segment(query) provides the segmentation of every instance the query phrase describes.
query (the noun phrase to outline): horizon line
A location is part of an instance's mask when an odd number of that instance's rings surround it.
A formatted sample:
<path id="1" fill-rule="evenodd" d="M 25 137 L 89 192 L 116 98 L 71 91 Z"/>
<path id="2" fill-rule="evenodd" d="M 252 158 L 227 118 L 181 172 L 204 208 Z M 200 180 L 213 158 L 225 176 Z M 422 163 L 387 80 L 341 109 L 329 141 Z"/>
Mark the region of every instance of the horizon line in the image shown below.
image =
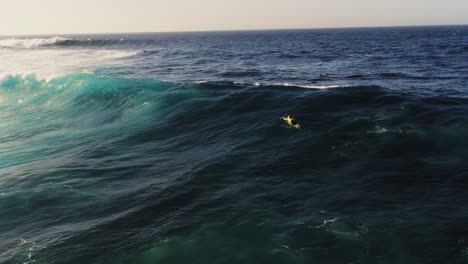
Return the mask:
<path id="1" fill-rule="evenodd" d="M 41 33 L 29 34 L 7 35 L 0 34 L 0 38 L 9 37 L 19 37 L 42 36 L 57 36 L 64 35 L 68 36 L 81 35 L 107 35 L 130 34 L 150 34 L 185 33 L 210 33 L 233 32 L 242 32 L 265 31 L 277 31 L 300 30 L 328 30 L 351 29 L 357 29 L 400 28 L 432 27 L 445 27 L 464 26 L 468 26 L 468 22 L 467 24 L 431 24 L 409 25 L 398 25 L 364 26 L 344 26 L 316 27 L 309 27 L 287 28 L 264 28 L 242 29 L 223 29 L 219 30 L 215 29 L 201 30 L 178 30 L 156 31 L 143 31 L 121 32 L 103 32 L 85 33 L 81 32 L 77 33 Z"/>

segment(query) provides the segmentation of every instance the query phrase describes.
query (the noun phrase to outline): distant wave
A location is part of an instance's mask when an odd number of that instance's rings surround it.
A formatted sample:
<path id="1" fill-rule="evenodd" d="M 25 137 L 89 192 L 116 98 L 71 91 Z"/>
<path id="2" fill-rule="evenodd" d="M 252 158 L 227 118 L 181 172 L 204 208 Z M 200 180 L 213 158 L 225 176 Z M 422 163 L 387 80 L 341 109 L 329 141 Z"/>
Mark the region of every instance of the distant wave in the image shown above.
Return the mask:
<path id="1" fill-rule="evenodd" d="M 119 44 L 126 41 L 123 39 L 93 39 L 87 38 L 89 39 L 68 39 L 64 41 L 58 42 L 53 45 L 57 46 L 103 46 L 114 45 Z"/>
<path id="2" fill-rule="evenodd" d="M 52 46 L 100 46 L 111 45 L 123 42 L 123 39 L 118 40 L 100 39 L 75 39 L 59 37 L 52 37 L 50 38 L 18 38 L 0 39 L 0 47 L 7 48 L 24 48 L 28 49 L 41 47 Z"/>
<path id="3" fill-rule="evenodd" d="M 9 39 L 4 39 L 0 40 L 0 47 L 13 48 L 34 48 L 44 46 L 57 45 L 55 44 L 71 41 L 73 40 L 71 39 L 59 37 L 54 37 L 52 38 L 38 38 L 16 39 L 15 38 Z"/>
<path id="4" fill-rule="evenodd" d="M 392 79 L 401 79 L 422 80 L 449 80 L 453 78 L 454 77 L 448 76 L 424 76 L 414 75 L 402 73 L 395 73 L 390 72 L 390 73 L 367 74 L 357 74 L 345 76 L 346 79 L 363 80 L 371 80 Z"/>

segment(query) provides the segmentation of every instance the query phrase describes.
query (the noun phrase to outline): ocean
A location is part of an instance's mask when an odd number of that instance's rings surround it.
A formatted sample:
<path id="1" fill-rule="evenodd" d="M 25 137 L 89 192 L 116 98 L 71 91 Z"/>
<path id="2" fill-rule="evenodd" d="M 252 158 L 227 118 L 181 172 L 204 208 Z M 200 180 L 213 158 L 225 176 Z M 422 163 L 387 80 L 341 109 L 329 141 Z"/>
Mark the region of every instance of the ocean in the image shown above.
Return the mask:
<path id="1" fill-rule="evenodd" d="M 320 264 L 407 263 L 468 263 L 468 26 L 331 29 L 175 33 L 7 37 L 0 38 L 0 263 L 144 263 L 316 263 Z M 279 118 L 291 114 L 301 125 L 301 129 L 288 128 Z"/>

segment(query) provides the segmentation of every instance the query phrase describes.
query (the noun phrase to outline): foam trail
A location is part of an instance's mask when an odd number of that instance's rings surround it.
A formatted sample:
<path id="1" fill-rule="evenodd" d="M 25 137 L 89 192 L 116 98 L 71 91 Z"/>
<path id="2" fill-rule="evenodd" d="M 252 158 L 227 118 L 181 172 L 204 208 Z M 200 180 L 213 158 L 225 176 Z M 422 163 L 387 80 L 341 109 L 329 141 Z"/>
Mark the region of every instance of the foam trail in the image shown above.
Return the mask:
<path id="1" fill-rule="evenodd" d="M 309 89 L 328 89 L 339 88 L 348 87 L 351 85 L 337 85 L 339 84 L 331 85 L 302 85 L 287 83 L 282 83 L 277 85 L 280 85 L 278 86 L 291 87 L 297 87 Z M 255 85 L 257 85 L 256 83 Z"/>

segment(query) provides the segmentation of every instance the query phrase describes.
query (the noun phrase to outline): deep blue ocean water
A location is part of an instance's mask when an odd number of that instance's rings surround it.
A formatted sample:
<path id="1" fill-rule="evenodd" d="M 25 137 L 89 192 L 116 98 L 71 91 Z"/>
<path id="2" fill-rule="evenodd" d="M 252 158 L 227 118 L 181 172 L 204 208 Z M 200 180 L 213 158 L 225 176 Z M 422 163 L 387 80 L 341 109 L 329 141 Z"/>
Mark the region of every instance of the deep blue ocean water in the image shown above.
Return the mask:
<path id="1" fill-rule="evenodd" d="M 468 263 L 468 26 L 438 27 L 307 30 L 11 37 L 0 38 L 0 263 L 334 263 Z M 287 128 L 279 119 L 288 114 L 293 115 L 301 124 L 302 130 Z"/>

